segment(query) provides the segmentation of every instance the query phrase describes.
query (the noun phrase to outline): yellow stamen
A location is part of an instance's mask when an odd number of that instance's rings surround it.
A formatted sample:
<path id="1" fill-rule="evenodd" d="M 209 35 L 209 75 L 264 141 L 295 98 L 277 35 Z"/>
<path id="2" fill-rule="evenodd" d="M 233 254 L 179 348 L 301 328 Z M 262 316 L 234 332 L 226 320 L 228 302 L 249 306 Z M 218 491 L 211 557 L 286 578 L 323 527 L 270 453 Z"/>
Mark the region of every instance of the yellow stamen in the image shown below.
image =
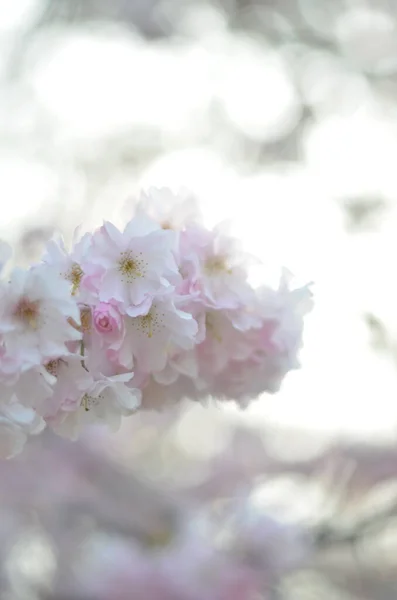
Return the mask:
<path id="1" fill-rule="evenodd" d="M 136 317 L 131 320 L 131 323 L 135 330 L 145 335 L 149 338 L 155 338 L 158 333 L 164 328 L 164 318 L 165 314 L 158 311 L 157 307 L 153 306 L 147 314 L 142 316 Z"/>
<path id="2" fill-rule="evenodd" d="M 223 339 L 216 327 L 214 318 L 212 314 L 207 312 L 205 320 L 206 329 L 218 343 L 222 343 L 222 339 Z"/>
<path id="3" fill-rule="evenodd" d="M 145 535 L 143 541 L 146 547 L 152 549 L 159 548 L 163 548 L 167 546 L 170 542 L 174 536 L 174 532 L 171 527 L 163 526 L 155 531 L 149 532 Z"/>
<path id="4" fill-rule="evenodd" d="M 89 398 L 87 394 L 84 394 L 84 395 L 81 401 L 81 405 L 84 409 L 84 410 L 88 412 L 89 410 L 88 404 L 89 402 Z"/>
<path id="5" fill-rule="evenodd" d="M 86 412 L 87 412 L 92 408 L 99 405 L 103 400 L 104 398 L 103 394 L 99 394 L 98 397 L 90 396 L 89 394 L 85 393 L 82 398 L 81 401 L 80 406 L 83 407 Z"/>
<path id="6" fill-rule="evenodd" d="M 227 261 L 225 257 L 219 256 L 214 256 L 207 259 L 205 263 L 204 267 L 208 274 L 213 275 L 224 273 L 231 274 L 231 269 L 227 265 Z"/>
<path id="7" fill-rule="evenodd" d="M 149 338 L 152 338 L 153 334 L 153 315 L 149 312 L 148 314 L 142 317 L 142 325 L 144 330 L 147 330 L 147 334 Z"/>
<path id="8" fill-rule="evenodd" d="M 59 361 L 57 360 L 50 360 L 45 366 L 46 369 L 48 373 L 55 377 L 57 376 L 58 366 Z"/>
<path id="9" fill-rule="evenodd" d="M 164 230 L 172 230 L 173 228 L 171 224 L 167 221 L 165 221 L 161 223 L 161 228 Z"/>
<path id="10" fill-rule="evenodd" d="M 81 281 L 84 275 L 84 273 L 79 264 L 74 263 L 71 268 L 65 276 L 66 279 L 72 283 L 72 289 L 71 294 L 74 295 L 76 294 L 80 286 Z"/>
<path id="11" fill-rule="evenodd" d="M 142 258 L 133 257 L 130 251 L 126 251 L 121 253 L 121 257 L 118 264 L 118 269 L 121 274 L 130 282 L 136 278 L 144 276 L 143 270 L 145 263 Z"/>

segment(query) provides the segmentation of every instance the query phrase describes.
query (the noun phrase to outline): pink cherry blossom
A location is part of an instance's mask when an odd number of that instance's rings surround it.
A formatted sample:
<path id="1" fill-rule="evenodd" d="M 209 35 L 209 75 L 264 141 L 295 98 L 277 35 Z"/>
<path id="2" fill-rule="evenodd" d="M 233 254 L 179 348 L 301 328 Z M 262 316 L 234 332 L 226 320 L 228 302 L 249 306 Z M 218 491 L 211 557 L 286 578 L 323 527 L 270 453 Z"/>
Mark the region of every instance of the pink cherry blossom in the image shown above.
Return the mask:
<path id="1" fill-rule="evenodd" d="M 85 359 L 85 364 L 89 371 L 98 372 L 108 375 L 112 375 L 118 372 L 131 371 L 134 364 L 132 351 L 128 344 L 124 343 L 126 334 L 126 315 L 122 315 L 116 305 L 108 303 L 100 303 L 91 309 L 87 306 L 84 310 L 89 311 L 89 316 L 87 319 L 87 326 L 84 332 L 83 340 Z"/>
<path id="2" fill-rule="evenodd" d="M 43 366 L 36 366 L 16 374 L 11 378 L 3 378 L 3 383 L 0 383 L 0 395 L 3 403 L 9 403 L 13 397 L 26 406 L 34 409 L 42 416 L 43 416 L 47 402 L 49 402 L 53 395 L 53 389 L 54 379 Z"/>
<path id="3" fill-rule="evenodd" d="M 0 332 L 7 355 L 11 357 L 17 357 L 22 367 L 26 364 L 31 365 L 40 365 L 44 359 L 66 352 L 66 343 L 80 338 L 81 334 L 68 323 L 69 317 L 79 322 L 79 311 L 76 303 L 70 295 L 67 283 L 60 278 L 52 269 L 43 265 L 28 271 L 15 268 L 11 274 L 10 282 L 3 290 L 0 306 Z"/>
<path id="4" fill-rule="evenodd" d="M 45 364 L 45 369 L 49 375 L 55 379 L 52 388 L 52 396 L 41 405 L 40 412 L 48 421 L 63 408 L 62 407 L 76 404 L 84 392 L 86 388 L 90 386 L 92 382 L 92 377 L 84 365 L 83 357 L 79 354 L 70 353 L 50 360 Z"/>
<path id="5" fill-rule="evenodd" d="M 219 226 L 211 231 L 197 225 L 187 228 L 181 235 L 181 247 L 180 251 L 182 272 L 186 273 L 191 289 L 199 289 L 204 303 L 209 307 L 224 309 L 235 309 L 253 301 L 253 291 L 247 282 L 249 265 L 254 263 L 253 258 L 243 253 L 237 240 L 225 233 L 225 226 Z"/>
<path id="6" fill-rule="evenodd" d="M 93 274 L 94 269 L 91 264 L 87 259 L 87 255 L 91 244 L 92 234 L 86 233 L 78 240 L 79 228 L 74 233 L 74 243 L 71 253 L 67 251 L 63 238 L 58 236 L 48 242 L 45 254 L 43 258 L 44 263 L 50 265 L 69 283 L 71 294 L 77 297 L 80 302 L 87 302 L 95 300 L 97 296 L 97 283 Z"/>
<path id="7" fill-rule="evenodd" d="M 191 314 L 178 309 L 169 297 L 165 296 L 154 301 L 149 311 L 143 315 L 126 320 L 127 332 L 125 342 L 131 348 L 139 368 L 146 372 L 161 371 L 165 366 L 170 355 L 178 349 L 187 350 L 193 348 L 198 330 L 197 323 Z"/>
<path id="8" fill-rule="evenodd" d="M 173 252 L 174 236 L 171 232 L 163 230 L 152 221 L 135 218 L 127 224 L 126 228 L 121 232 L 110 223 L 105 223 L 99 231 L 94 234 L 92 246 L 90 252 L 90 259 L 102 276 L 99 291 L 99 298 L 101 302 L 114 302 L 119 304 L 124 311 L 131 316 L 142 314 L 150 308 L 151 301 L 157 295 L 172 291 L 174 283 L 179 282 L 179 275 Z"/>
<path id="9" fill-rule="evenodd" d="M 132 379 L 133 373 L 111 376 L 110 378 L 103 376 L 95 380 L 89 375 L 84 383 L 83 389 L 79 390 L 79 394 L 64 399 L 59 410 L 54 417 L 47 418 L 47 423 L 59 434 L 76 440 L 82 428 L 88 424 L 107 424 L 114 432 L 120 427 L 121 417 L 133 414 L 139 406 L 141 401 L 141 392 L 136 388 L 128 387 L 124 385 Z"/>
<path id="10" fill-rule="evenodd" d="M 111 334 L 122 329 L 122 318 L 120 314 L 115 307 L 110 304 L 106 303 L 101 303 L 96 306 L 93 312 L 93 322 L 96 329 L 100 334 Z"/>

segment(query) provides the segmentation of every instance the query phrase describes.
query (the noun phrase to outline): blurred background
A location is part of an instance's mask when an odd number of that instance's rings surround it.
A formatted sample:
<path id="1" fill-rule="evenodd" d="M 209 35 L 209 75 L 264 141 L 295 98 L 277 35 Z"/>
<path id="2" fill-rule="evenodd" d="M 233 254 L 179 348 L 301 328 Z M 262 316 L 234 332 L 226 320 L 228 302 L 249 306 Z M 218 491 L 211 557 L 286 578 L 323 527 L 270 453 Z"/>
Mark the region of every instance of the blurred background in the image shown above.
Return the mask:
<path id="1" fill-rule="evenodd" d="M 286 265 L 302 282 L 315 281 L 315 309 L 307 320 L 301 371 L 290 374 L 278 395 L 261 399 L 242 415 L 228 410 L 227 419 L 263 431 L 268 452 L 279 461 L 299 460 L 307 467 L 340 447 L 338 460 L 349 473 L 362 461 L 378 474 L 385 455 L 389 466 L 382 478 L 394 477 L 397 467 L 393 452 L 397 430 L 397 280 L 395 266 L 397 239 L 397 4 L 393 0 L 108 0 L 0 0 L 0 236 L 16 247 L 16 261 L 26 264 L 39 257 L 45 241 L 59 228 L 69 239 L 78 223 L 89 229 L 107 218 L 120 225 L 133 212 L 133 196 L 149 185 L 192 188 L 200 200 L 205 219 L 210 225 L 228 217 L 247 248 L 271 266 Z M 210 454 L 208 438 L 219 436 L 211 411 L 203 415 L 197 407 L 178 429 L 179 443 L 188 455 Z M 319 577 L 292 598 L 397 598 L 395 586 L 350 595 L 327 588 Z M 108 444 L 113 461 L 124 463 L 133 454 L 125 431 Z M 357 447 L 373 444 L 376 450 L 353 454 Z M 394 506 L 397 496 L 388 489 L 387 498 Z M 304 503 L 314 494 L 304 491 Z M 150 433 L 140 435 L 148 445 Z M 346 476 L 336 475 L 333 484 Z"/>

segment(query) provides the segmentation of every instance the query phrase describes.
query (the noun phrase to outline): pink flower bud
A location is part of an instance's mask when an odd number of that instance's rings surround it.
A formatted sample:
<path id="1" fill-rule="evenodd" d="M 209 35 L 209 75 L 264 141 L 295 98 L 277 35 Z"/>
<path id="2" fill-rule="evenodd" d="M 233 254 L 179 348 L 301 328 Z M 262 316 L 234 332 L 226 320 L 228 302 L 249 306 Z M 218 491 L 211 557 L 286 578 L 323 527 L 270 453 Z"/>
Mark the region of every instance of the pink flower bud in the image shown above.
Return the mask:
<path id="1" fill-rule="evenodd" d="M 111 333 L 117 331 L 121 328 L 121 317 L 115 307 L 110 304 L 104 303 L 100 303 L 95 309 L 93 315 L 94 326 L 98 332 L 102 334 Z"/>

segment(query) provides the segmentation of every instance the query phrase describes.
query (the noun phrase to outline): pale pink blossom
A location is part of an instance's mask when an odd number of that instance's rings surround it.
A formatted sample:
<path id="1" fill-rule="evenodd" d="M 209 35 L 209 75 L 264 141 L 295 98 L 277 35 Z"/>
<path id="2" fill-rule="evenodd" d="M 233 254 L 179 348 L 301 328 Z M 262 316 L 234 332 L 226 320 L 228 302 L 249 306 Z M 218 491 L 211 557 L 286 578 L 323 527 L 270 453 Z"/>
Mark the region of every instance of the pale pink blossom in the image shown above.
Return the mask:
<path id="1" fill-rule="evenodd" d="M 8 377 L 2 377 L 3 381 L 0 385 L 0 394 L 1 402 L 8 403 L 14 397 L 24 406 L 34 408 L 42 417 L 44 414 L 44 407 L 53 394 L 53 389 L 54 379 L 43 366 L 36 366 L 18 373 L 14 373 L 12 377 L 8 373 Z"/>
<path id="2" fill-rule="evenodd" d="M 242 252 L 239 242 L 228 234 L 225 225 L 220 225 L 211 231 L 196 225 L 188 228 L 181 234 L 180 256 L 182 273 L 185 273 L 190 284 L 190 288 L 194 290 L 199 289 L 201 293 L 201 298 L 205 305 L 212 308 L 227 309 L 235 309 L 253 301 L 253 291 L 248 283 L 249 267 L 255 263 L 252 257 Z"/>
<path id="3" fill-rule="evenodd" d="M 86 357 L 86 365 L 90 371 L 97 371 L 107 375 L 113 375 L 116 371 L 121 372 L 124 370 L 131 371 L 134 364 L 132 351 L 128 343 L 125 343 L 126 329 L 125 323 L 127 318 L 126 315 L 122 315 L 115 304 L 101 303 L 93 308 L 89 327 L 86 330 L 83 337 Z"/>
<path id="4" fill-rule="evenodd" d="M 309 286 L 294 288 L 292 278 L 288 273 L 284 271 L 278 287 L 274 288 L 264 287 L 258 290 L 258 311 L 262 320 L 262 325 L 248 330 L 244 335 L 245 343 L 251 346 L 251 353 L 241 360 L 235 357 L 224 370 L 217 375 L 213 382 L 213 390 L 216 396 L 238 400 L 242 407 L 265 392 L 274 393 L 278 391 L 287 373 L 292 370 L 299 368 L 299 351 L 302 345 L 304 321 L 305 316 L 312 308 L 312 293 Z"/>
<path id="5" fill-rule="evenodd" d="M 70 252 L 67 251 L 63 238 L 58 236 L 48 242 L 43 259 L 44 263 L 54 267 L 58 274 L 68 282 L 71 294 L 77 298 L 82 303 L 93 301 L 97 298 L 97 281 L 93 274 L 94 270 L 92 264 L 87 259 L 87 255 L 91 245 L 92 233 L 86 233 L 78 240 L 79 228 L 74 233 L 74 243 Z"/>
<path id="6" fill-rule="evenodd" d="M 2 296 L 0 306 L 0 332 L 7 356 L 18 358 L 22 368 L 25 364 L 30 366 L 42 364 L 43 359 L 67 352 L 66 343 L 81 338 L 81 334 L 69 324 L 68 319 L 80 320 L 77 304 L 70 295 L 67 283 L 50 268 L 43 265 L 27 271 L 17 268 L 12 271 L 9 282 Z"/>
<path id="7" fill-rule="evenodd" d="M 148 219 L 136 218 L 129 222 L 123 232 L 119 231 L 115 226 L 107 222 L 93 235 L 93 242 L 90 252 L 90 259 L 101 276 L 101 281 L 99 291 L 99 298 L 101 302 L 114 302 L 121 306 L 122 310 L 131 316 L 142 314 L 149 309 L 153 298 L 157 295 L 172 291 L 176 282 L 180 279 L 173 252 L 174 237 L 172 233 L 164 230 Z"/>
<path id="8" fill-rule="evenodd" d="M 290 364 L 290 368 L 298 368 L 299 364 L 297 358 L 297 354 L 301 347 L 303 342 L 304 317 L 309 313 L 313 306 L 313 294 L 309 285 L 298 287 L 293 287 L 293 280 L 292 275 L 284 269 L 278 288 L 274 289 L 263 287 L 258 291 L 258 295 L 259 301 L 262 306 L 262 314 L 265 318 L 275 320 L 278 324 L 274 331 L 273 342 L 283 356 Z"/>
<path id="9" fill-rule="evenodd" d="M 252 354 L 253 346 L 250 337 L 251 329 L 242 330 L 234 324 L 239 317 L 238 311 L 220 311 L 208 310 L 205 314 L 205 319 L 206 333 L 205 340 L 197 346 L 196 351 L 197 360 L 199 364 L 199 371 L 205 378 L 207 372 L 215 375 L 222 371 L 233 360 L 242 361 L 247 359 Z M 252 323 L 257 324 L 256 318 Z"/>
<path id="10" fill-rule="evenodd" d="M 107 303 L 99 303 L 93 311 L 93 322 L 97 332 L 106 336 L 122 330 L 122 317 L 115 307 Z"/>
<path id="11" fill-rule="evenodd" d="M 177 308 L 171 298 L 165 296 L 154 300 L 149 311 L 142 315 L 126 320 L 127 332 L 125 342 L 131 348 L 139 368 L 146 372 L 163 371 L 169 357 L 178 350 L 188 350 L 194 347 L 198 326 L 192 315 Z"/>
<path id="12" fill-rule="evenodd" d="M 59 357 L 54 358 L 46 362 L 45 367 L 46 372 L 53 378 L 52 394 L 41 406 L 40 411 L 46 419 L 49 419 L 59 412 L 63 406 L 67 406 L 78 402 L 79 399 L 92 382 L 92 377 L 85 367 L 83 357 L 79 354 L 70 353 Z"/>
<path id="13" fill-rule="evenodd" d="M 77 438 L 82 428 L 88 424 L 105 424 L 115 431 L 120 427 L 122 416 L 129 416 L 137 410 L 141 401 L 141 391 L 136 388 L 127 387 L 126 383 L 132 379 L 133 373 L 111 376 L 94 380 L 88 375 L 85 385 L 78 395 L 72 398 L 67 398 L 61 403 L 61 407 L 55 416 L 47 419 L 47 423 L 58 433 L 73 440 Z"/>

